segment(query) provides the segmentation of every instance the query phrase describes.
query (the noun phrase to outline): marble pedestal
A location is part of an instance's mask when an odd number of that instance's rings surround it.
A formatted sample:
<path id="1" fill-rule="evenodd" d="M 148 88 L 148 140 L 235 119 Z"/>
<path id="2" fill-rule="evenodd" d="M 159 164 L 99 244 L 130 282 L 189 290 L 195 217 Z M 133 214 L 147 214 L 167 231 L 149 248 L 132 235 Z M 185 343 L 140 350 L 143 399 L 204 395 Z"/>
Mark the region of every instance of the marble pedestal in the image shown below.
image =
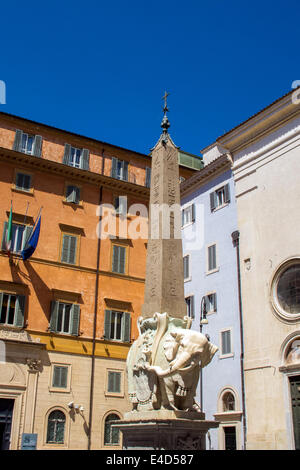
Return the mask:
<path id="1" fill-rule="evenodd" d="M 205 420 L 204 413 L 178 411 L 161 410 L 157 411 L 137 412 L 132 412 L 125 414 L 124 419 L 115 423 L 113 426 L 117 426 L 123 434 L 123 450 L 177 450 L 184 451 L 205 450 L 206 446 L 205 441 L 205 436 L 209 429 L 219 427 L 219 422 Z"/>

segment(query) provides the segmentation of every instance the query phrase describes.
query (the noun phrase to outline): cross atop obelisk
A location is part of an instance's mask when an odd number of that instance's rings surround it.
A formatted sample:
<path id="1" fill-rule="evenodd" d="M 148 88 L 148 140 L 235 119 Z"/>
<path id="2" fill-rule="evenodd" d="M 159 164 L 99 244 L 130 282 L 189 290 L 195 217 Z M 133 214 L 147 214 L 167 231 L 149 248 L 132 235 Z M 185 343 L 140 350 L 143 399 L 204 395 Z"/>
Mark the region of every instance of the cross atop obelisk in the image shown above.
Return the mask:
<path id="1" fill-rule="evenodd" d="M 149 235 L 147 249 L 146 274 L 144 304 L 142 308 L 142 314 L 144 318 L 153 316 L 156 312 L 161 313 L 167 312 L 170 317 L 183 318 L 186 314 L 186 305 L 184 295 L 183 264 L 181 232 L 180 192 L 179 179 L 178 150 L 168 133 L 170 125 L 167 115 L 167 96 L 169 95 L 166 91 L 163 97 L 164 102 L 162 126 L 163 131 L 157 143 L 152 151 L 152 163 L 150 195 Z"/>

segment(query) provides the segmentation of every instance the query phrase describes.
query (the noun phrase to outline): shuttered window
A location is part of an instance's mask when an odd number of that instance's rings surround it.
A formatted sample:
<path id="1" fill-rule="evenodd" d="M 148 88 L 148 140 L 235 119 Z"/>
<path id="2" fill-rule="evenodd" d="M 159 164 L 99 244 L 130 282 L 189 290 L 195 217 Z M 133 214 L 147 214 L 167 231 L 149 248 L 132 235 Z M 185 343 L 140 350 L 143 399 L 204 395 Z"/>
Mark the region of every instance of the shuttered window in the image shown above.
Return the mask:
<path id="1" fill-rule="evenodd" d="M 42 142 L 42 137 L 39 135 L 33 135 L 25 133 L 21 130 L 16 130 L 15 138 L 13 146 L 13 150 L 21 152 L 29 155 L 33 155 L 39 157 L 41 156 Z"/>
<path id="2" fill-rule="evenodd" d="M 108 372 L 108 376 L 107 391 L 113 393 L 120 393 L 121 391 L 121 372 L 109 371 Z"/>
<path id="3" fill-rule="evenodd" d="M 64 154 L 63 159 L 63 163 L 67 165 L 71 166 L 75 168 L 81 168 L 79 169 L 89 170 L 89 150 L 84 148 L 82 149 L 74 147 L 73 147 L 69 144 L 65 144 Z"/>
<path id="4" fill-rule="evenodd" d="M 116 213 L 116 214 L 125 216 L 127 213 L 127 197 L 125 196 L 116 196 L 114 199 L 114 206 Z"/>
<path id="5" fill-rule="evenodd" d="M 17 189 L 25 191 L 30 191 L 31 187 L 31 175 L 26 174 L 18 172 L 16 175 L 16 181 L 15 185 L 16 189 Z"/>
<path id="6" fill-rule="evenodd" d="M 208 247 L 208 271 L 211 271 L 216 269 L 217 268 L 216 257 L 216 246 L 215 244 Z"/>
<path id="7" fill-rule="evenodd" d="M 128 181 L 128 162 L 124 160 L 119 160 L 118 158 L 112 157 L 111 176 L 112 177 L 121 180 Z"/>
<path id="8" fill-rule="evenodd" d="M 67 185 L 66 190 L 66 202 L 74 203 L 75 204 L 79 204 L 80 200 L 80 188 L 76 186 L 72 185 Z"/>
<path id="9" fill-rule="evenodd" d="M 216 312 L 217 310 L 217 294 L 215 293 L 211 293 L 213 294 L 210 294 L 205 297 L 206 311 L 207 312 Z"/>
<path id="10" fill-rule="evenodd" d="M 194 299 L 194 296 L 192 295 L 190 296 L 185 298 L 185 299 L 187 306 L 187 316 L 191 318 L 194 318 L 195 316 Z"/>
<path id="11" fill-rule="evenodd" d="M 67 263 L 70 264 L 76 264 L 77 244 L 77 236 L 67 234 L 63 234 L 62 242 L 61 257 L 61 262 Z"/>
<path id="12" fill-rule="evenodd" d="M 10 251 L 14 253 L 18 253 L 24 249 L 32 231 L 32 226 L 20 224 L 12 223 L 12 234 L 11 249 Z M 5 222 L 3 232 L 1 249 L 6 251 L 6 245 L 5 240 L 8 226 L 8 222 Z"/>
<path id="13" fill-rule="evenodd" d="M 67 388 L 68 370 L 68 366 L 62 366 L 54 365 L 53 367 L 52 386 L 56 388 Z"/>
<path id="14" fill-rule="evenodd" d="M 51 311 L 49 327 L 50 331 L 60 333 L 69 334 L 73 335 L 78 336 L 79 332 L 80 314 L 80 306 L 77 304 L 71 304 L 58 301 L 51 301 Z"/>
<path id="15" fill-rule="evenodd" d="M 228 330 L 221 332 L 221 354 L 223 355 L 227 355 L 232 353 L 231 342 L 231 330 Z"/>
<path id="16" fill-rule="evenodd" d="M 129 313 L 111 310 L 105 310 L 104 335 L 104 339 L 126 342 L 130 342 L 131 338 L 131 318 Z"/>
<path id="17" fill-rule="evenodd" d="M 126 247 L 125 247 L 118 245 L 113 245 L 112 264 L 112 271 L 118 273 L 124 274 L 125 273 L 126 253 Z"/>
<path id="18" fill-rule="evenodd" d="M 25 297 L 26 296 L 5 293 L 0 291 L 0 324 L 10 325 L 18 327 L 23 327 L 24 325 Z"/>
<path id="19" fill-rule="evenodd" d="M 219 207 L 229 203 L 230 201 L 230 191 L 229 184 L 227 184 L 222 187 L 210 193 L 210 207 L 212 212 Z"/>
<path id="20" fill-rule="evenodd" d="M 185 255 L 187 256 L 184 256 L 183 260 L 184 270 L 184 279 L 188 279 L 190 276 L 189 259 L 190 258 L 189 255 Z"/>
<path id="21" fill-rule="evenodd" d="M 195 222 L 195 204 L 191 204 L 191 205 L 187 207 L 182 209 L 182 226 Z"/>

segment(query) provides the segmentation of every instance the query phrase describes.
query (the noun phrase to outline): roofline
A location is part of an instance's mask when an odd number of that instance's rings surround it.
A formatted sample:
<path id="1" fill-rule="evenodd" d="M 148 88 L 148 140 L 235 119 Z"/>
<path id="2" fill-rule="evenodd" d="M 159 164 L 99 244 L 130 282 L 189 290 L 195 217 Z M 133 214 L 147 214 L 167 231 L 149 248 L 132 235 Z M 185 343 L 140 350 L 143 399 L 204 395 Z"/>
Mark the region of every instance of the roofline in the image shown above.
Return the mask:
<path id="1" fill-rule="evenodd" d="M 42 126 L 54 131 L 58 131 L 64 133 L 66 133 L 75 137 L 89 140 L 94 142 L 100 144 L 112 147 L 112 148 L 116 148 L 120 150 L 127 151 L 144 157 L 151 158 L 150 154 L 146 154 L 122 147 L 106 142 L 90 137 L 70 131 L 46 124 L 35 121 L 19 116 L 8 113 L 2 112 L 1 110 L 0 115 L 1 116 L 5 116 L 9 118 L 18 119 L 22 120 L 35 125 Z"/>
<path id="2" fill-rule="evenodd" d="M 247 119 L 241 122 L 241 123 L 234 127 L 230 130 L 216 138 L 214 142 L 213 143 L 208 145 L 201 150 L 201 153 L 206 151 L 210 148 L 214 146 L 215 144 L 219 144 L 222 145 L 221 139 L 225 139 L 224 138 L 256 117 L 260 114 L 264 112 L 271 107 L 290 95 L 295 92 L 295 90 L 300 87 L 298 87 L 291 90 L 287 93 L 283 95 L 259 111 L 252 115 Z"/>

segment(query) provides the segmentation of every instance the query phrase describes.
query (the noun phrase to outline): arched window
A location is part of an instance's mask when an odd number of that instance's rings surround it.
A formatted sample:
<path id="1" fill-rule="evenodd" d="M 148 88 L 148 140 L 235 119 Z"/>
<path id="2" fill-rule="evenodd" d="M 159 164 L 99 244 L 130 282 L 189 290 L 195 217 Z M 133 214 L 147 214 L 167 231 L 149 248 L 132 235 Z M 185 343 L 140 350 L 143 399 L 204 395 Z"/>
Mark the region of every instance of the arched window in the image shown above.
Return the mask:
<path id="1" fill-rule="evenodd" d="M 112 427 L 111 424 L 112 421 L 119 420 L 120 418 L 119 416 L 113 413 L 107 416 L 105 420 L 104 433 L 104 445 L 118 445 L 120 440 L 120 438 L 119 433 L 120 435 L 119 429 Z"/>
<path id="2" fill-rule="evenodd" d="M 229 392 L 224 393 L 223 398 L 222 396 L 223 410 L 225 412 L 230 411 L 234 411 L 235 409 L 235 399 L 233 393 Z"/>
<path id="3" fill-rule="evenodd" d="M 50 413 L 48 418 L 47 435 L 47 443 L 51 443 L 62 444 L 64 443 L 65 425 L 66 419 L 65 415 L 62 411 L 58 410 L 55 410 Z"/>

